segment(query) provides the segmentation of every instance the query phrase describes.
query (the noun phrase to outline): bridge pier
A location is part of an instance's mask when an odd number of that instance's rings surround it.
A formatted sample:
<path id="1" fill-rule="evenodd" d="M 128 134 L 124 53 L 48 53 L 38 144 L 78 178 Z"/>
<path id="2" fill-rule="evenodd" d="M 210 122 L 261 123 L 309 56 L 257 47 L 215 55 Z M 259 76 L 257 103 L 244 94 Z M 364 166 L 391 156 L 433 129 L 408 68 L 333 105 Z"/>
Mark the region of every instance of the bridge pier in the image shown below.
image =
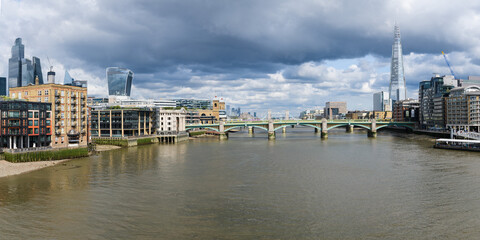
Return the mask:
<path id="1" fill-rule="evenodd" d="M 324 139 L 328 139 L 328 133 L 329 132 L 325 131 L 322 130 L 321 134 L 321 138 Z"/>
<path id="2" fill-rule="evenodd" d="M 268 139 L 271 140 L 275 140 L 276 136 L 275 137 L 275 132 L 268 132 Z"/>
<path id="3" fill-rule="evenodd" d="M 376 121 L 377 120 L 373 119 L 371 121 L 371 127 L 369 131 L 368 132 L 368 137 L 375 138 L 376 138 L 377 134 Z"/>
<path id="4" fill-rule="evenodd" d="M 228 140 L 228 133 L 220 133 L 219 136 L 219 140 Z"/>
<path id="5" fill-rule="evenodd" d="M 346 132 L 348 133 L 352 133 L 354 128 L 354 126 L 352 125 L 347 125 L 346 128 Z"/>
<path id="6" fill-rule="evenodd" d="M 248 132 L 249 134 L 253 134 L 254 132 L 254 128 L 251 126 L 248 127 Z"/>
<path id="7" fill-rule="evenodd" d="M 328 139 L 328 124 L 326 119 L 324 118 L 320 121 L 322 122 L 321 125 L 322 123 L 321 132 L 321 138 L 324 139 Z"/>
<path id="8" fill-rule="evenodd" d="M 275 133 L 274 128 L 273 121 L 270 120 L 268 124 L 268 139 L 270 140 L 274 140 L 275 138 Z"/>
<path id="9" fill-rule="evenodd" d="M 224 123 L 223 121 L 219 123 L 219 139 L 222 140 L 227 140 L 228 138 L 228 133 L 225 132 L 225 121 Z"/>

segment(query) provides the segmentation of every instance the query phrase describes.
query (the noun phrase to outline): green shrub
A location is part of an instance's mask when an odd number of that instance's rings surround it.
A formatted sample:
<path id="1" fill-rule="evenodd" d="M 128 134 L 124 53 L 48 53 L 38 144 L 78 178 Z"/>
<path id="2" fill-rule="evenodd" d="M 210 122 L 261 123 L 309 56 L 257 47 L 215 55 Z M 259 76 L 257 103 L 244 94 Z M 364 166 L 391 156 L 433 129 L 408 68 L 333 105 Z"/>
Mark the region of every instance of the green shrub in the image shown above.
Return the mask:
<path id="1" fill-rule="evenodd" d="M 100 145 L 112 145 L 124 147 L 128 146 L 128 141 L 126 140 L 107 139 L 106 139 L 93 139 L 93 143 Z"/>
<path id="2" fill-rule="evenodd" d="M 201 135 L 205 134 L 205 131 L 197 131 L 195 132 L 189 132 L 189 136 L 192 137 Z"/>
<path id="3" fill-rule="evenodd" d="M 4 154 L 5 160 L 11 162 L 15 163 L 22 162 L 30 162 L 39 161 L 56 160 L 74 158 L 84 157 L 88 156 L 88 148 L 76 148 L 74 149 L 51 150 L 47 151 L 30 152 L 24 153 L 9 153 L 5 152 Z"/>

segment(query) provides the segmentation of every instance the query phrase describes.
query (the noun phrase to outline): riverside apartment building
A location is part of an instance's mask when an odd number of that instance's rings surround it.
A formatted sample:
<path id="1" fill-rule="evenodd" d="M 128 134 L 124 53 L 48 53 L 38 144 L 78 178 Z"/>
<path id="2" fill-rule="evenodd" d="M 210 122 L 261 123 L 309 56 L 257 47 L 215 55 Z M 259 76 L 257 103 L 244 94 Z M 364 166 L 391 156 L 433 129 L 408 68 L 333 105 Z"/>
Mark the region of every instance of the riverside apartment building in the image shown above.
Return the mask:
<path id="1" fill-rule="evenodd" d="M 52 124 L 54 129 L 51 142 L 51 147 L 57 147 L 80 146 L 87 145 L 88 125 L 87 92 L 87 87 L 85 87 L 50 83 L 46 84 L 40 84 L 11 88 L 9 90 L 9 96 L 14 99 L 22 99 L 34 102 L 43 102 L 52 104 Z"/>

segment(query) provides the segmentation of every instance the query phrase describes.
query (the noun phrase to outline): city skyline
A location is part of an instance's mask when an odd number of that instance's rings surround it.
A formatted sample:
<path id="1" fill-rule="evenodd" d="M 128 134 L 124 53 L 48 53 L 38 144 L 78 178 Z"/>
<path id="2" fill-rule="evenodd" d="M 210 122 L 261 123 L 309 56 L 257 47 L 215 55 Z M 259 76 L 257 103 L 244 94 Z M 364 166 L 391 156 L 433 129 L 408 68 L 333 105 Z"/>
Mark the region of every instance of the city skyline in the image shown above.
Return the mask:
<path id="1" fill-rule="evenodd" d="M 305 109 L 323 105 L 328 101 L 347 101 L 350 109 L 372 109 L 371 97 L 374 92 L 388 91 L 393 27 L 396 21 L 401 28 L 408 96 L 416 99 L 419 81 L 430 79 L 433 73 L 450 74 L 440 51 L 445 51 L 457 75 L 462 78 L 472 75 L 480 75 L 478 38 L 475 30 L 478 23 L 472 21 L 480 12 L 476 5 L 467 1 L 453 6 L 446 2 L 373 1 L 367 4 L 336 1 L 307 1 L 300 3 L 292 1 L 270 1 L 238 3 L 210 1 L 200 3 L 144 1 L 140 3 L 128 1 L 113 5 L 108 1 L 85 1 L 68 4 L 56 1 L 6 0 L 1 3 L 3 13 L 0 17 L 0 32 L 3 37 L 0 43 L 0 76 L 7 77 L 9 52 L 13 40 L 20 36 L 27 46 L 25 56 L 37 56 L 44 61 L 43 72 L 49 71 L 45 61 L 48 57 L 59 79 L 63 79 L 63 73 L 68 69 L 73 78 L 89 80 L 89 95 L 106 96 L 107 90 L 105 68 L 109 66 L 126 67 L 135 72 L 135 82 L 132 87 L 132 98 L 195 98 L 202 99 L 223 96 L 230 105 L 240 107 L 246 111 L 266 112 L 268 108 L 276 112 L 287 110 L 293 115 Z M 433 15 L 452 20 L 445 23 L 429 18 Z M 125 16 L 120 9 L 132 9 Z"/>

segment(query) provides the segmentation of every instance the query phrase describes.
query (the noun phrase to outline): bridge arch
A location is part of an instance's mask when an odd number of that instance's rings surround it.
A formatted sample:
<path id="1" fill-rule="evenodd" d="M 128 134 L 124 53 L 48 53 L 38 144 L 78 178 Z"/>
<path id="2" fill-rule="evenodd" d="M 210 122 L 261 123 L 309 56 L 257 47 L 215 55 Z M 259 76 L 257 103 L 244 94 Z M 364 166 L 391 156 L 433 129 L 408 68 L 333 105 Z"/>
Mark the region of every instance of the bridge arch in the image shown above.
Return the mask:
<path id="1" fill-rule="evenodd" d="M 275 128 L 274 127 L 274 131 L 276 131 L 284 127 L 292 126 L 296 125 L 296 123 L 294 124 L 287 124 L 279 126 Z"/>
<path id="2" fill-rule="evenodd" d="M 191 130 L 195 128 L 206 129 L 212 130 L 216 132 L 219 132 L 219 130 L 215 128 L 209 127 L 200 127 L 202 128 L 198 127 L 186 127 L 186 130 Z"/>
<path id="3" fill-rule="evenodd" d="M 266 131 L 267 132 L 268 132 L 268 128 L 266 128 L 261 126 L 253 125 L 249 125 L 249 127 L 258 128 Z"/>
<path id="4" fill-rule="evenodd" d="M 371 128 L 367 126 L 365 126 L 361 124 L 349 123 L 351 124 L 346 123 L 344 124 L 340 124 L 333 126 L 330 127 L 326 130 L 330 130 L 338 127 L 347 126 L 349 125 L 356 126 L 364 128 L 368 130 L 371 130 Z"/>
<path id="5" fill-rule="evenodd" d="M 409 124 L 404 124 L 388 123 L 390 124 L 383 125 L 376 128 L 377 130 L 388 126 L 404 127 L 411 129 L 412 130 L 414 130 L 414 127 L 407 125 Z"/>
<path id="6" fill-rule="evenodd" d="M 316 126 L 311 124 L 304 124 L 300 123 L 299 125 L 304 126 L 306 126 L 318 129 L 319 130 L 321 130 L 321 127 Z"/>

